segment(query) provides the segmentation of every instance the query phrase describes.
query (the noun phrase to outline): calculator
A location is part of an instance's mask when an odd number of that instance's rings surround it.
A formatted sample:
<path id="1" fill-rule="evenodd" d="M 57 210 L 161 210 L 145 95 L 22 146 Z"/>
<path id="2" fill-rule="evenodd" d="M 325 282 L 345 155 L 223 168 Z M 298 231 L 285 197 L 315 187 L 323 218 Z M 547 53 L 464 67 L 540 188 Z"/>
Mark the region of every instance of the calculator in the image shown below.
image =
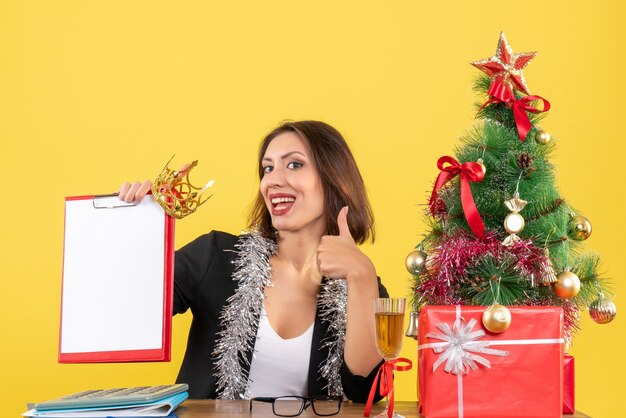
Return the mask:
<path id="1" fill-rule="evenodd" d="M 149 386 L 141 386 L 137 387 L 89 390 L 76 393 L 59 398 L 35 404 L 35 409 L 42 411 L 57 409 L 92 408 L 93 407 L 112 407 L 147 403 L 154 402 L 172 395 L 189 390 L 187 384 L 169 384 L 171 385 Z"/>

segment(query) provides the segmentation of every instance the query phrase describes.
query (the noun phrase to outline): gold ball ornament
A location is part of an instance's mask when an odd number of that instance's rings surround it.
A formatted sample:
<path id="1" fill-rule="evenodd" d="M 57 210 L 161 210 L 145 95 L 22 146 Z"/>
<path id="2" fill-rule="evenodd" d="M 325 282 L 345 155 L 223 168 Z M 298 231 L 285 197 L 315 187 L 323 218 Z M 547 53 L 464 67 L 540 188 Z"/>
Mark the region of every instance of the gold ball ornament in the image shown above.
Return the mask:
<path id="1" fill-rule="evenodd" d="M 536 133 L 535 138 L 536 142 L 540 144 L 545 145 L 549 143 L 551 139 L 551 134 L 546 131 L 541 130 Z"/>
<path id="2" fill-rule="evenodd" d="M 510 234 L 517 234 L 523 230 L 525 226 L 525 221 L 523 217 L 517 212 L 509 213 L 505 218 L 503 224 L 506 231 Z"/>
<path id="3" fill-rule="evenodd" d="M 589 312 L 590 316 L 596 323 L 601 324 L 606 324 L 610 322 L 615 318 L 616 314 L 616 307 L 614 303 L 609 299 L 600 296 L 598 299 L 591 303 L 589 307 Z"/>
<path id="4" fill-rule="evenodd" d="M 477 164 L 479 164 L 483 173 L 483 175 L 486 175 L 487 171 L 487 168 L 482 158 L 480 158 L 477 160 Z"/>
<path id="5" fill-rule="evenodd" d="M 569 299 L 574 297 L 578 294 L 581 285 L 580 280 L 576 274 L 572 272 L 568 271 L 563 271 L 557 275 L 557 281 L 554 283 L 553 288 L 554 291 L 557 296 L 564 299 Z"/>
<path id="6" fill-rule="evenodd" d="M 508 308 L 502 305 L 498 304 L 494 304 L 488 308 L 483 312 L 482 318 L 482 322 L 485 328 L 489 331 L 493 333 L 501 333 L 507 330 L 511 323 L 511 314 Z"/>
<path id="7" fill-rule="evenodd" d="M 410 252 L 407 256 L 405 261 L 405 265 L 410 274 L 418 274 L 422 272 L 425 267 L 427 258 L 427 254 L 423 251 L 419 249 L 417 249 Z"/>
<path id="8" fill-rule="evenodd" d="M 586 217 L 582 216 L 574 216 L 570 223 L 569 234 L 572 239 L 580 241 L 585 240 L 591 235 L 592 230 L 592 226 L 590 222 Z"/>
<path id="9" fill-rule="evenodd" d="M 429 275 L 434 276 L 436 276 L 438 273 L 440 265 L 439 260 L 439 250 L 433 250 L 432 253 L 428 254 L 425 264 L 426 271 L 427 271 Z"/>

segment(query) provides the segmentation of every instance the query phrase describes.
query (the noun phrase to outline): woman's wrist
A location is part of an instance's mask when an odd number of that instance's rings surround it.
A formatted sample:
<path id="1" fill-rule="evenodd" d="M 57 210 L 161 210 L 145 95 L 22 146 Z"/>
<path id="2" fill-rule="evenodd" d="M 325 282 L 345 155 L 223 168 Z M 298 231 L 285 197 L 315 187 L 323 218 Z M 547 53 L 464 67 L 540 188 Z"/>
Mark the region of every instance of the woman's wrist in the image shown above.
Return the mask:
<path id="1" fill-rule="evenodd" d="M 377 279 L 376 270 L 374 265 L 368 257 L 364 256 L 363 262 L 359 263 L 347 273 L 346 279 L 349 283 L 352 282 L 361 282 L 364 280 L 368 280 Z"/>

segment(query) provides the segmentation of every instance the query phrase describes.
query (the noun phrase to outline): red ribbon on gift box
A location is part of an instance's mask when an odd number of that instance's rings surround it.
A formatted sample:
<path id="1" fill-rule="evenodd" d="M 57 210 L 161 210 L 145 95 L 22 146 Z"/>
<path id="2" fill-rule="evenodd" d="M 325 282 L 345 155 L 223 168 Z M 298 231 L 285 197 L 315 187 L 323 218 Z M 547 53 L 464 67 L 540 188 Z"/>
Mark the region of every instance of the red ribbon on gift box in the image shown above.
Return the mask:
<path id="1" fill-rule="evenodd" d="M 441 171 L 436 180 L 429 203 L 431 214 L 436 215 L 436 207 L 439 197 L 439 189 L 456 176 L 460 174 L 460 184 L 462 205 L 466 219 L 472 231 L 477 237 L 482 238 L 484 235 L 485 226 L 476 207 L 472 194 L 469 182 L 479 182 L 483 180 L 484 174 L 480 165 L 475 162 L 466 162 L 461 164 L 457 160 L 450 156 L 442 156 L 436 164 Z M 450 165 L 445 166 L 446 163 Z"/>
<path id="2" fill-rule="evenodd" d="M 529 118 L 526 112 L 535 113 L 547 112 L 550 108 L 550 102 L 542 97 L 534 95 L 529 95 L 520 99 L 516 99 L 513 92 L 510 88 L 500 81 L 493 81 L 487 93 L 491 98 L 480 108 L 482 109 L 486 106 L 493 103 L 504 103 L 507 107 L 512 109 L 518 133 L 522 142 L 524 141 L 532 126 Z M 543 110 L 536 108 L 530 104 L 535 101 L 541 101 L 543 104 Z"/>
<path id="3" fill-rule="evenodd" d="M 399 358 L 387 361 L 381 365 L 377 373 L 368 397 L 364 413 L 364 417 L 369 417 L 379 379 L 380 378 L 379 392 L 381 396 L 388 397 L 389 402 L 387 412 L 388 417 L 392 418 L 394 407 L 394 395 L 393 374 L 393 370 L 402 371 L 406 371 L 412 369 L 412 360 L 405 358 Z M 399 365 L 398 363 L 407 363 L 403 365 Z"/>

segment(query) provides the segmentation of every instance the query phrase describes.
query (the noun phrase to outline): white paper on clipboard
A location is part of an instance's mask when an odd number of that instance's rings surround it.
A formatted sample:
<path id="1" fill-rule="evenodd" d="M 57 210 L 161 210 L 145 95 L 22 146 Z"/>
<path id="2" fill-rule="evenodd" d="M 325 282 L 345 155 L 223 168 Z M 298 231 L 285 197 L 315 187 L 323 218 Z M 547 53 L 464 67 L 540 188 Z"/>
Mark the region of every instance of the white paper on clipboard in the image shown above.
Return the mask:
<path id="1" fill-rule="evenodd" d="M 169 361 L 171 337 L 173 245 L 174 222 L 149 195 L 138 205 L 126 205 L 116 196 L 85 196 L 66 198 L 65 217 L 65 233 L 59 353 L 59 362 Z"/>

